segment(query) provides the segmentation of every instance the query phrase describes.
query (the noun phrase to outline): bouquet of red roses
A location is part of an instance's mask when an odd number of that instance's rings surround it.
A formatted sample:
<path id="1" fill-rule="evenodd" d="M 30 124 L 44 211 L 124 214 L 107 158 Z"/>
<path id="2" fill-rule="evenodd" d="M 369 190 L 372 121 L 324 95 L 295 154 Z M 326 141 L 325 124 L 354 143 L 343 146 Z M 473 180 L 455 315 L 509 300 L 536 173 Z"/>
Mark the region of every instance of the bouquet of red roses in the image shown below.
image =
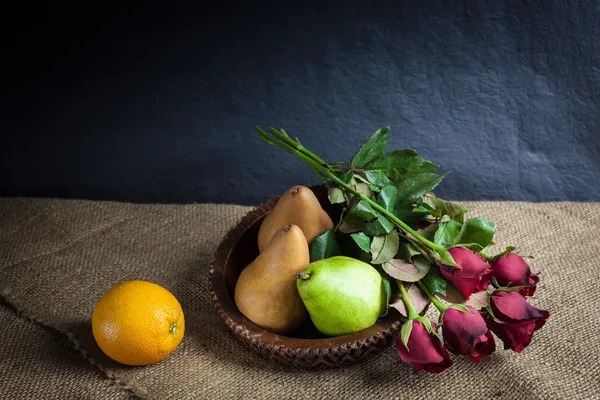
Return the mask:
<path id="1" fill-rule="evenodd" d="M 400 149 L 387 152 L 389 128 L 380 128 L 357 150 L 350 162 L 326 162 L 304 147 L 297 138 L 292 140 L 283 129 L 270 129 L 268 133 L 257 126 L 261 139 L 291 152 L 308 164 L 319 176 L 329 189 L 329 202 L 343 205 L 343 213 L 333 233 L 327 232 L 312 245 L 339 252 L 341 248 L 336 241 L 336 234 L 349 236 L 359 252 L 360 259 L 373 265 L 384 278 L 389 307 L 395 308 L 408 319 L 396 339 L 396 351 L 403 361 L 412 363 L 415 371 L 441 372 L 453 363 L 448 352 L 468 356 L 475 364 L 494 351 L 496 346 L 492 331 L 504 344 L 504 348 L 519 352 L 529 345 L 535 332 L 544 326 L 550 312 L 536 309 L 526 299 L 534 295 L 540 276 L 532 272 L 524 257 L 517 254 L 513 245 L 497 254 L 489 254 L 495 232 L 495 223 L 480 217 L 465 219 L 468 208 L 436 197 L 432 192 L 445 176 L 436 172 L 439 166 L 422 158 L 413 149 Z M 440 312 L 437 323 L 421 314 L 431 302 Z M 324 253 L 323 257 L 337 255 Z"/>

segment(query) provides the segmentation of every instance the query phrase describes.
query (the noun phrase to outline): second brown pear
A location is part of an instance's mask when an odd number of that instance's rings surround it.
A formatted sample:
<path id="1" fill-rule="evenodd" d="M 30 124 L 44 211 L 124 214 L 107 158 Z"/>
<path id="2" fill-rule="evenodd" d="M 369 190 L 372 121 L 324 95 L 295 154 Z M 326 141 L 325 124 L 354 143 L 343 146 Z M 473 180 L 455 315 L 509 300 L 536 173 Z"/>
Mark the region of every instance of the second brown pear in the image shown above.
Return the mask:
<path id="1" fill-rule="evenodd" d="M 283 226 L 290 224 L 297 225 L 303 232 L 309 245 L 317 236 L 326 231 L 333 228 L 334 224 L 330 217 L 322 208 L 315 194 L 308 188 L 304 186 L 298 185 L 291 188 L 282 195 L 276 205 L 267 215 L 261 225 L 258 235 L 258 245 L 260 252 L 264 249 L 276 231 Z"/>
<path id="2" fill-rule="evenodd" d="M 235 303 L 241 313 L 254 323 L 272 332 L 282 334 L 290 333 L 301 325 L 308 315 L 297 289 L 296 274 L 304 269 L 310 263 L 308 246 L 305 236 L 299 227 L 295 225 L 286 225 L 278 230 L 268 244 L 255 260 L 242 271 L 236 285 L 234 296 Z"/>

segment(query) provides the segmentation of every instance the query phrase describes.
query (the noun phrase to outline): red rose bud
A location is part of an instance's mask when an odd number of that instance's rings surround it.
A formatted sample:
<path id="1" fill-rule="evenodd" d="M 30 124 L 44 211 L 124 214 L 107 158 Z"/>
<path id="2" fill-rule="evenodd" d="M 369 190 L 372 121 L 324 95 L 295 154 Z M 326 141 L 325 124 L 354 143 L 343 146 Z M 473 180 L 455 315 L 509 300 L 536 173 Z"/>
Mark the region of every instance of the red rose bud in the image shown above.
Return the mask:
<path id="1" fill-rule="evenodd" d="M 448 250 L 458 266 L 455 267 L 444 264 L 440 264 L 440 272 L 450 282 L 468 299 L 473 292 L 485 290 L 491 280 L 493 271 L 490 265 L 486 262 L 484 258 L 468 249 L 456 247 Z"/>
<path id="2" fill-rule="evenodd" d="M 530 305 L 523 296 L 516 292 L 499 291 L 493 294 L 490 299 L 490 305 L 494 315 L 495 319 L 491 316 L 486 316 L 486 322 L 488 326 L 504 343 L 504 349 L 511 349 L 516 352 L 520 352 L 529 345 L 535 331 L 541 329 L 549 316 L 549 312 L 544 310 L 540 310 Z"/>
<path id="3" fill-rule="evenodd" d="M 495 342 L 493 337 L 487 326 L 485 321 L 479 312 L 471 306 L 465 306 L 469 309 L 469 313 L 452 308 L 448 308 L 443 315 L 442 331 L 444 340 L 449 350 L 454 353 L 468 355 L 473 363 L 478 363 L 486 356 L 494 352 L 495 348 Z"/>
<path id="4" fill-rule="evenodd" d="M 531 287 L 522 289 L 518 292 L 525 296 L 532 296 L 536 289 L 536 285 L 539 280 L 539 277 L 531 272 L 530 268 L 523 258 L 513 253 L 510 253 L 505 256 L 497 260 L 492 264 L 493 274 L 497 281 L 502 286 L 519 286 L 534 285 Z"/>
<path id="5" fill-rule="evenodd" d="M 439 373 L 450 367 L 453 363 L 438 337 L 428 331 L 429 330 L 419 322 L 413 319 L 412 324 L 412 329 L 407 343 L 408 349 L 403 343 L 400 334 L 396 338 L 396 345 L 397 353 L 403 361 L 412 363 L 414 368 L 414 372 L 417 373 L 423 369 L 431 373 Z M 434 330 L 436 325 L 432 323 Z"/>

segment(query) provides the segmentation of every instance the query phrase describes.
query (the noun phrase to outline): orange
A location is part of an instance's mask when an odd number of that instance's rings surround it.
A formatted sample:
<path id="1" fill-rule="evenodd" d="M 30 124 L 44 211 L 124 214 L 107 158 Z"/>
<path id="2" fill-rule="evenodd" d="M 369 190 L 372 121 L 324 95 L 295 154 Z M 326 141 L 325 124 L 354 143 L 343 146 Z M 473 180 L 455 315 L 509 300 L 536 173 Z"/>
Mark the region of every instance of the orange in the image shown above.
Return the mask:
<path id="1" fill-rule="evenodd" d="M 133 280 L 120 283 L 108 290 L 97 303 L 92 315 L 92 329 L 94 338 L 101 349 L 107 356 L 120 363 L 135 366 L 153 364 L 163 359 L 173 352 L 183 339 L 185 327 L 184 315 L 179 302 L 169 291 L 160 286 L 150 282 L 138 280 Z"/>

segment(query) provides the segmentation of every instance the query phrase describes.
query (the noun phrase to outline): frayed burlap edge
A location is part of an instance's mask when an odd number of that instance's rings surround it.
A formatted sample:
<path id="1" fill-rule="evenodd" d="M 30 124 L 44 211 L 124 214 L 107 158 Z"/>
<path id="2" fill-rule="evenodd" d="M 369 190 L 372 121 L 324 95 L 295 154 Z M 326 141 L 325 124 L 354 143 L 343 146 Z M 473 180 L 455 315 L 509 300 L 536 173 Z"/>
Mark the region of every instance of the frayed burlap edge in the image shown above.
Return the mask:
<path id="1" fill-rule="evenodd" d="M 18 318 L 22 319 L 51 333 L 53 337 L 66 343 L 70 349 L 78 353 L 82 359 L 92 365 L 99 375 L 103 377 L 120 389 L 126 392 L 131 398 L 140 399 L 145 399 L 146 391 L 143 387 L 133 385 L 107 368 L 90 356 L 89 352 L 80 344 L 81 340 L 73 333 L 55 326 L 48 322 L 42 319 L 24 312 L 10 297 L 10 290 L 4 289 L 0 291 L 0 304 L 4 305 L 15 314 Z"/>

